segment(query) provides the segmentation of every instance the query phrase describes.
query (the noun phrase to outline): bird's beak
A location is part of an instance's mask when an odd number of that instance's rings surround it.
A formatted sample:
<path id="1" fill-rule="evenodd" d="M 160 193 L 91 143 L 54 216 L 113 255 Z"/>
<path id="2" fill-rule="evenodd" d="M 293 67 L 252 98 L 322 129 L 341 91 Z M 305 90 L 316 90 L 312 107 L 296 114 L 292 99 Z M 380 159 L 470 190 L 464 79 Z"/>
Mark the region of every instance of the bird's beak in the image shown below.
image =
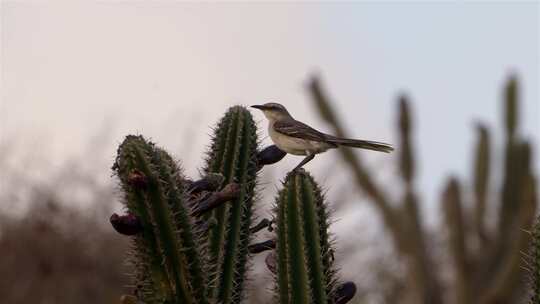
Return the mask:
<path id="1" fill-rule="evenodd" d="M 264 110 L 267 108 L 263 105 L 253 105 L 250 107 L 255 108 L 260 110 Z"/>

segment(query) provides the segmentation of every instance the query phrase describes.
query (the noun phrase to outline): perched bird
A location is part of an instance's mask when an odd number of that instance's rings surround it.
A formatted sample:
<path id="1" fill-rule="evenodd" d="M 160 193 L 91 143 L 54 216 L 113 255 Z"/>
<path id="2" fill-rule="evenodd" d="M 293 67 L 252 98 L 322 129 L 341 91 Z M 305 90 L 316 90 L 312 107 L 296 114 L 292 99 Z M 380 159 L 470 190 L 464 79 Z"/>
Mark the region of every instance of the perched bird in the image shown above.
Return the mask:
<path id="1" fill-rule="evenodd" d="M 284 152 L 295 155 L 307 155 L 294 169 L 295 170 L 300 168 L 315 157 L 315 155 L 340 146 L 344 146 L 371 150 L 389 153 L 394 150 L 391 145 L 384 143 L 372 141 L 341 138 L 320 132 L 305 124 L 294 119 L 289 113 L 283 105 L 276 103 L 268 103 L 261 105 L 253 105 L 251 107 L 261 110 L 269 121 L 268 130 L 270 136 L 275 145 Z"/>

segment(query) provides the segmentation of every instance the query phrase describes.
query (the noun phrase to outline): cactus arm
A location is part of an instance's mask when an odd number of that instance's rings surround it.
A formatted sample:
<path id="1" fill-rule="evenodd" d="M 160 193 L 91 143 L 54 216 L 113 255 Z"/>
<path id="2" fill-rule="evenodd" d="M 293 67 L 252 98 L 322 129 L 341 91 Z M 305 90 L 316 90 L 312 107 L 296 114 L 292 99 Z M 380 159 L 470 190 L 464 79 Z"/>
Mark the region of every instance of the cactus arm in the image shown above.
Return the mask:
<path id="1" fill-rule="evenodd" d="M 293 303 L 309 303 L 310 300 L 308 290 L 308 277 L 307 277 L 305 252 L 303 236 L 302 235 L 301 218 L 299 210 L 299 192 L 297 189 L 297 179 L 293 176 L 290 180 L 290 185 L 291 189 L 288 193 L 286 205 L 286 227 L 288 243 L 287 244 L 290 249 L 288 259 L 288 267 L 290 270 L 290 277 L 291 287 L 290 291 L 291 295 L 291 299 Z"/>
<path id="2" fill-rule="evenodd" d="M 278 299 L 279 303 L 289 303 L 289 290 L 290 288 L 288 275 L 290 271 L 288 267 L 288 249 L 287 244 L 288 244 L 286 227 L 287 227 L 286 223 L 282 219 L 286 218 L 286 204 L 280 204 L 279 202 L 287 202 L 288 192 L 287 188 L 284 188 L 279 195 L 278 202 L 275 209 L 277 218 L 278 218 L 276 231 L 277 235 L 276 250 L 277 248 L 277 285 Z"/>
<path id="3" fill-rule="evenodd" d="M 282 304 L 289 303 L 314 303 L 321 304 L 334 303 L 334 299 L 342 297 L 337 292 L 334 275 L 335 271 L 332 267 L 332 250 L 328 232 L 328 216 L 324 200 L 319 187 L 311 176 L 304 169 L 289 173 L 278 196 L 274 210 L 276 218 L 276 245 L 275 266 L 269 267 L 275 270 L 276 292 L 278 302 Z"/>
<path id="4" fill-rule="evenodd" d="M 465 242 L 466 238 L 464 226 L 460 186 L 456 178 L 450 178 L 447 184 L 442 198 L 444 210 L 445 220 L 449 230 L 449 245 L 453 260 L 453 267 L 455 271 L 456 280 L 456 296 L 458 303 L 471 303 L 470 296 L 470 278 L 468 267 L 468 257 Z"/>
<path id="5" fill-rule="evenodd" d="M 240 106 L 231 107 L 217 127 L 205 171 L 209 173 L 219 173 L 223 175 L 225 183 L 237 182 L 240 186 L 239 196 L 229 204 L 220 206 L 213 211 L 213 215 L 217 223 L 209 232 L 209 252 L 211 260 L 210 278 L 214 283 L 210 292 L 212 296 L 222 303 L 239 303 L 242 298 L 243 283 L 246 270 L 252 213 L 252 207 L 254 198 L 258 165 L 257 160 L 258 147 L 256 126 L 249 111 Z"/>
<path id="6" fill-rule="evenodd" d="M 223 271 L 224 285 L 224 291 L 229 290 L 229 294 L 232 298 L 232 302 L 238 303 L 241 299 L 241 290 L 237 289 L 242 287 L 245 276 L 250 238 L 250 233 L 252 214 L 252 208 L 256 183 L 257 161 L 256 162 L 257 150 L 256 126 L 249 113 L 246 111 L 241 114 L 244 115 L 244 119 L 242 142 L 238 161 L 239 165 L 236 174 L 242 186 L 240 194 L 235 203 L 233 204 L 229 221 L 228 242 L 225 251 L 225 261 Z M 233 281 L 237 286 L 232 286 Z"/>
<path id="7" fill-rule="evenodd" d="M 139 270 L 136 294 L 146 303 L 208 303 L 205 297 L 205 287 L 198 250 L 192 230 L 188 211 L 187 196 L 184 189 L 184 180 L 174 160 L 164 151 L 156 147 L 139 136 L 128 136 L 119 148 L 118 156 L 114 168 L 119 176 L 126 194 L 126 205 L 131 213 L 139 220 L 143 230 L 134 236 L 135 251 L 133 258 Z"/>
<path id="8" fill-rule="evenodd" d="M 187 284 L 179 272 L 185 272 L 179 251 L 179 248 L 176 247 L 175 227 L 172 214 L 170 212 L 167 205 L 167 199 L 164 194 L 162 186 L 158 176 L 156 176 L 146 158 L 140 149 L 135 149 L 135 159 L 139 163 L 140 169 L 148 179 L 147 196 L 148 204 L 151 209 L 155 232 L 158 236 L 159 244 L 163 251 L 164 261 L 168 266 L 167 273 L 171 282 L 177 292 L 176 300 L 185 303 L 192 303 L 188 289 Z M 159 156 L 154 153 L 155 160 L 159 162 Z"/>
<path id="9" fill-rule="evenodd" d="M 227 173 L 229 174 L 223 174 L 225 183 L 232 182 L 229 171 L 224 167 L 226 162 L 225 158 L 226 156 L 227 145 L 233 138 L 235 133 L 235 120 L 234 113 L 228 112 L 218 125 L 214 139 L 214 142 L 208 160 L 207 173 L 218 172 Z M 209 239 L 209 252 L 211 261 L 209 273 L 211 277 L 210 280 L 211 282 L 215 281 L 215 276 L 217 275 L 219 266 L 222 260 L 222 255 L 221 250 L 224 237 L 225 213 L 228 207 L 224 205 L 215 209 L 212 213 L 212 215 L 217 222 L 215 226 L 210 230 Z M 214 289 L 211 285 L 209 291 L 213 298 Z"/>
<path id="10" fill-rule="evenodd" d="M 479 241 L 484 247 L 487 243 L 487 237 L 485 229 L 485 215 L 487 196 L 489 189 L 490 164 L 491 157 L 490 152 L 490 133 L 486 126 L 482 124 L 477 124 L 478 140 L 476 146 L 476 150 L 474 170 L 473 177 L 474 175 L 474 191 L 476 204 L 475 213 L 475 225 Z"/>
<path id="11" fill-rule="evenodd" d="M 321 238 L 319 227 L 326 229 L 325 223 L 319 222 L 318 216 L 316 210 L 315 195 L 313 190 L 314 186 L 308 178 L 301 179 L 298 175 L 297 177 L 297 183 L 302 183 L 301 192 L 301 198 L 304 222 L 304 231 L 306 248 L 309 268 L 311 289 L 313 293 L 313 303 L 327 303 L 326 287 L 327 283 L 324 274 L 322 257 Z"/>
<path id="12" fill-rule="evenodd" d="M 243 136 L 244 129 L 244 119 L 239 118 L 238 121 L 236 137 L 237 142 L 234 147 L 235 151 L 231 160 L 229 169 L 231 170 L 229 176 L 232 180 L 232 176 L 239 178 L 241 188 L 239 197 L 230 208 L 227 222 L 226 241 L 223 254 L 224 254 L 221 277 L 220 295 L 220 299 L 227 299 L 227 304 L 233 296 L 234 272 L 237 257 L 235 253 L 238 249 L 241 226 L 242 214 L 246 198 L 247 166 L 246 156 L 248 147 L 244 142 L 238 143 L 238 141 L 242 141 L 247 137 Z M 236 115 L 242 115 L 240 112 Z"/>
<path id="13" fill-rule="evenodd" d="M 187 294 L 188 300 L 184 303 L 189 303 L 191 296 L 196 299 L 201 303 L 207 303 L 204 290 L 205 282 L 202 271 L 202 265 L 199 252 L 192 229 L 192 222 L 189 216 L 184 193 L 185 189 L 179 189 L 174 186 L 170 186 L 167 190 L 167 196 L 169 211 L 176 223 L 173 233 L 178 234 L 179 243 L 181 248 L 172 248 L 179 252 L 183 253 L 178 259 L 183 259 L 179 266 L 181 272 L 179 273 L 182 283 L 183 291 Z M 160 175 L 166 184 L 170 185 L 183 185 L 183 180 L 177 168 L 175 161 L 164 151 L 160 149 L 155 153 L 159 167 Z M 193 294 L 192 296 L 187 287 L 187 283 L 181 273 L 185 273 L 189 272 L 190 283 Z"/>
<path id="14" fill-rule="evenodd" d="M 167 276 L 162 266 L 161 255 L 158 248 L 158 241 L 152 229 L 143 229 L 143 232 L 133 238 L 132 252 L 130 257 L 130 261 L 135 267 L 136 271 L 135 276 L 137 280 L 137 287 L 136 292 L 146 301 L 150 303 L 157 303 L 171 299 L 173 294 L 170 285 L 161 283 L 166 281 Z M 128 210 L 134 213 L 141 221 L 143 227 L 152 227 L 152 220 L 149 211 L 146 207 L 145 191 L 145 187 L 135 186 L 132 182 L 132 178 L 134 174 L 139 174 L 136 153 L 137 150 L 144 149 L 146 143 L 142 137 L 136 136 L 127 136 L 123 143 L 119 146 L 117 159 L 113 168 L 120 179 L 122 188 L 125 194 L 124 202 Z"/>

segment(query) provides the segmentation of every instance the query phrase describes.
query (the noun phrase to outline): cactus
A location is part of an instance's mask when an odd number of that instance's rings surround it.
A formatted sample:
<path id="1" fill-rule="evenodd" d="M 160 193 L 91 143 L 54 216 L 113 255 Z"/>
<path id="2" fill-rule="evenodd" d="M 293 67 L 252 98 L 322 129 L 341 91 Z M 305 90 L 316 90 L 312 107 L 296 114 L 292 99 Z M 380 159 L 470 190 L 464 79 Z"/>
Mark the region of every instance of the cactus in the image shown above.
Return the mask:
<path id="1" fill-rule="evenodd" d="M 266 227 L 271 230 L 271 221 L 265 220 L 251 227 L 257 173 L 262 167 L 277 162 L 286 154 L 273 145 L 259 152 L 256 126 L 249 111 L 239 105 L 229 109 L 216 128 L 212 144 L 208 153 L 204 175 L 200 180 L 192 181 L 184 178 L 176 162 L 163 150 L 139 136 L 128 136 L 120 146 L 113 169 L 119 178 L 125 197 L 126 215 L 113 214 L 109 220 L 116 231 L 133 239 L 131 259 L 135 267 L 136 287 L 134 293 L 137 300 L 147 303 L 239 303 L 243 297 L 242 291 L 250 254 L 274 248 L 274 241 L 250 245 L 250 235 Z M 125 300 L 134 298 L 126 295 Z"/>
<path id="2" fill-rule="evenodd" d="M 540 217 L 537 217 L 535 224 L 532 229 L 531 246 L 529 250 L 529 254 L 526 256 L 527 270 L 529 271 L 530 281 L 531 295 L 529 303 L 532 304 L 540 304 Z"/>
<path id="3" fill-rule="evenodd" d="M 142 227 L 142 231 L 133 235 L 133 258 L 136 270 L 137 286 L 136 295 L 146 303 L 208 303 L 205 294 L 205 285 L 198 245 L 194 234 L 187 204 L 187 197 L 184 191 L 184 179 L 179 168 L 168 154 L 140 136 L 127 136 L 119 148 L 115 164 L 113 168 L 118 176 L 125 194 L 124 203 L 129 212 L 138 219 L 137 223 Z M 117 217 L 112 216 L 110 222 L 115 222 Z"/>
<path id="4" fill-rule="evenodd" d="M 487 242 L 487 237 L 485 229 L 485 213 L 487 197 L 489 190 L 489 177 L 491 172 L 490 167 L 490 162 L 491 158 L 490 151 L 490 134 L 488 128 L 482 124 L 477 124 L 478 140 L 476 147 L 474 162 L 474 170 L 473 175 L 474 179 L 475 209 L 475 223 L 478 241 L 481 245 L 485 245 Z"/>
<path id="5" fill-rule="evenodd" d="M 239 303 L 242 298 L 243 284 L 247 267 L 248 251 L 257 173 L 259 166 L 257 161 L 258 151 L 257 129 L 250 112 L 242 106 L 236 106 L 230 108 L 218 124 L 214 134 L 213 141 L 208 156 L 205 170 L 206 174 L 213 173 L 219 173 L 223 175 L 226 183 L 234 182 L 240 185 L 240 194 L 231 204 L 218 207 L 208 216 L 214 218 L 216 223 L 208 232 L 208 247 L 210 262 L 210 285 L 209 293 L 213 298 L 217 298 L 220 303 Z"/>
<path id="6" fill-rule="evenodd" d="M 305 170 L 301 169 L 291 173 L 287 176 L 276 202 L 275 213 L 277 227 L 276 232 L 277 238 L 276 251 L 277 264 L 276 284 L 278 303 L 334 303 L 336 285 L 332 265 L 332 251 L 328 231 L 328 213 L 319 187 L 310 175 Z"/>
<path id="7" fill-rule="evenodd" d="M 536 208 L 535 183 L 530 159 L 533 154 L 531 145 L 520 135 L 519 94 L 519 81 L 513 76 L 506 82 L 503 93 L 503 128 L 506 135 L 501 170 L 496 170 L 492 164 L 492 155 L 500 155 L 491 152 L 490 133 L 485 124 L 478 124 L 478 141 L 476 147 L 473 174 L 473 185 L 458 186 L 458 179 L 451 179 L 443 196 L 444 207 L 443 211 L 450 234 L 448 245 L 453 267 L 453 281 L 450 285 L 455 288 L 450 293 L 456 296 L 456 303 L 478 303 L 483 304 L 516 302 L 520 295 L 518 291 L 523 273 L 520 268 L 520 255 L 526 248 L 529 236 L 522 230 L 529 230 Z M 415 303 L 445 303 L 445 298 L 437 264 L 432 262 L 433 252 L 429 245 L 417 205 L 418 199 L 414 192 L 414 171 L 415 167 L 411 139 L 410 113 L 405 98 L 401 98 L 399 105 L 400 173 L 405 194 L 401 202 L 396 202 L 384 186 L 376 182 L 370 171 L 363 163 L 360 157 L 345 149 L 340 149 L 343 159 L 352 171 L 358 188 L 365 192 L 380 214 L 389 231 L 398 253 L 408 261 L 406 279 L 412 287 L 407 290 L 409 294 L 400 296 L 411 297 Z M 313 101 L 321 117 L 330 123 L 338 136 L 346 136 L 346 132 L 318 78 L 313 78 L 309 86 Z M 499 189 L 491 189 L 492 172 L 502 172 L 502 184 Z M 474 198 L 474 208 L 468 208 L 466 199 L 460 196 Z M 496 218 L 487 222 L 491 209 L 495 209 Z M 495 201 L 494 193 L 500 193 L 499 202 Z M 496 229 L 489 229 L 492 222 L 497 224 Z M 474 193 L 462 193 L 472 188 Z"/>
<path id="8" fill-rule="evenodd" d="M 450 178 L 442 195 L 442 199 L 446 224 L 448 225 L 449 233 L 449 247 L 452 254 L 453 262 L 453 267 L 455 271 L 456 281 L 456 295 L 457 303 L 471 303 L 469 276 L 467 274 L 467 260 L 468 262 L 463 214 L 462 207 L 460 186 L 456 178 Z"/>
<path id="9" fill-rule="evenodd" d="M 333 251 L 328 231 L 328 214 L 321 190 L 312 177 L 303 169 L 289 173 L 277 198 L 274 221 L 264 220 L 253 226 L 253 206 L 256 196 L 257 173 L 262 167 L 279 161 L 287 154 L 273 146 L 259 150 L 255 123 L 248 110 L 239 105 L 229 109 L 215 129 L 201 180 L 191 181 L 184 178 L 176 162 L 165 152 L 140 136 L 128 136 L 119 147 L 114 169 L 121 182 L 126 210 L 124 215 L 113 214 L 109 220 L 115 229 L 133 240 L 131 259 L 135 267 L 136 288 L 133 296 L 125 296 L 124 300 L 145 303 L 241 303 L 250 255 L 270 250 L 265 262 L 275 278 L 275 296 L 278 303 L 347 303 L 355 295 L 356 287 L 352 282 L 337 284 L 336 272 L 333 267 Z M 445 221 L 449 230 L 448 253 L 454 267 L 452 285 L 457 303 L 511 303 L 519 296 L 516 291 L 520 281 L 520 255 L 531 237 L 521 231 L 530 229 L 536 206 L 536 181 L 532 169 L 532 146 L 519 135 L 518 82 L 512 77 L 505 88 L 505 122 L 506 138 L 500 204 L 493 205 L 490 189 L 491 160 L 490 133 L 487 128 L 479 124 L 472 187 L 459 182 L 457 178 L 450 179 L 443 196 Z M 411 297 L 415 303 L 445 303 L 440 279 L 419 210 L 419 196 L 415 187 L 416 158 L 414 152 L 412 116 L 407 98 L 400 99 L 398 128 L 400 141 L 399 167 L 404 193 L 398 196 L 388 194 L 362 162 L 360 157 L 347 149 L 341 149 L 343 157 L 350 165 L 358 186 L 366 192 L 381 213 L 383 221 L 388 227 L 397 249 L 407 261 L 407 279 L 412 282 Z M 311 88 L 323 117 L 333 124 L 337 135 L 346 136 L 318 82 L 313 81 Z M 533 250 L 527 261 L 532 274 L 534 294 L 530 303 L 540 304 L 538 230 L 537 226 L 533 233 Z M 274 238 L 250 245 L 251 235 L 267 227 L 270 232 L 275 221 Z M 494 205 L 497 209 L 496 229 L 488 229 L 485 217 Z M 468 208 L 465 192 L 472 188 L 473 208 Z"/>

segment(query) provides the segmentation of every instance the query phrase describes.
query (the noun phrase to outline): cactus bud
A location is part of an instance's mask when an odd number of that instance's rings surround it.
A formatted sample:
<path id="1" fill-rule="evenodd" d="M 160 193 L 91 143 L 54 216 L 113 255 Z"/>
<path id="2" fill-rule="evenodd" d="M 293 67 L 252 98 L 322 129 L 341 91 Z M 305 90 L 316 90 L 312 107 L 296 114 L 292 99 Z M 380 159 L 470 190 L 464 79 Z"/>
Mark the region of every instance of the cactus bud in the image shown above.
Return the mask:
<path id="1" fill-rule="evenodd" d="M 110 216 L 110 222 L 115 230 L 119 233 L 125 235 L 131 236 L 142 232 L 143 228 L 141 223 L 139 219 L 134 215 L 130 213 L 120 216 L 115 213 Z"/>
<path id="2" fill-rule="evenodd" d="M 267 147 L 261 151 L 257 154 L 257 163 L 258 161 L 259 170 L 265 165 L 267 165 L 276 163 L 285 157 L 287 153 L 281 150 L 275 145 L 272 145 Z"/>
<path id="3" fill-rule="evenodd" d="M 335 295 L 334 303 L 339 304 L 343 304 L 347 303 L 353 298 L 355 294 L 357 289 L 355 283 L 350 281 L 342 284 L 337 287 Z"/>
<path id="4" fill-rule="evenodd" d="M 146 189 L 147 185 L 147 179 L 143 172 L 137 169 L 134 169 L 129 173 L 128 178 L 128 183 L 132 186 L 139 189 Z"/>

